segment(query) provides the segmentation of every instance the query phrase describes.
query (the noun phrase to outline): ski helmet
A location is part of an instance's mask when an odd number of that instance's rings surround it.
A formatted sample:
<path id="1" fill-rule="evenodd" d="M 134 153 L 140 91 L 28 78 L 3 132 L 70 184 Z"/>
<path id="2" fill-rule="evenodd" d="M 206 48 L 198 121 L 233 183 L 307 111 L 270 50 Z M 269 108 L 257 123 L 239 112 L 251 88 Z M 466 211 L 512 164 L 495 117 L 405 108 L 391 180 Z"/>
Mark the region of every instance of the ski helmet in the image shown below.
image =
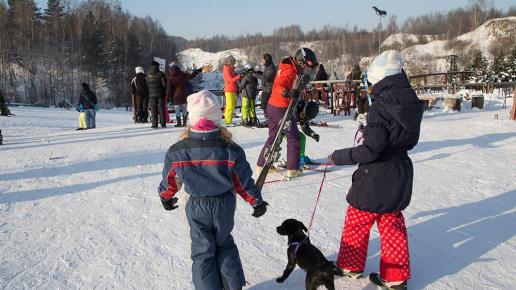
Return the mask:
<path id="1" fill-rule="evenodd" d="M 302 66 L 305 65 L 313 69 L 314 68 L 318 65 L 317 59 L 315 53 L 310 49 L 303 47 L 297 51 L 295 55 L 295 59 L 298 64 Z"/>
<path id="2" fill-rule="evenodd" d="M 304 119 L 307 120 L 311 120 L 315 118 L 318 114 L 319 110 L 319 104 L 313 101 L 308 101 L 304 107 L 303 111 Z"/>
<path id="3" fill-rule="evenodd" d="M 246 64 L 244 67 L 245 72 L 246 71 L 248 71 L 252 70 L 252 66 L 250 64 Z"/>

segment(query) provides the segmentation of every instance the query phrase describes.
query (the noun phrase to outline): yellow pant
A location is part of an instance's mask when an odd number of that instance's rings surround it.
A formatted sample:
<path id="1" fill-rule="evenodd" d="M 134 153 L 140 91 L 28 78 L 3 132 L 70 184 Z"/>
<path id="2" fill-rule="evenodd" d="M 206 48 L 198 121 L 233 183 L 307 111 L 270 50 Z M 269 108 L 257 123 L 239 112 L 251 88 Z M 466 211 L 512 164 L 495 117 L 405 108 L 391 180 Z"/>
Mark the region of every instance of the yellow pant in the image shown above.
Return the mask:
<path id="1" fill-rule="evenodd" d="M 85 112 L 80 112 L 79 117 L 79 128 L 87 129 L 88 128 L 87 121 L 87 113 Z"/>
<path id="2" fill-rule="evenodd" d="M 225 118 L 225 123 L 227 124 L 231 124 L 232 122 L 233 114 L 235 110 L 237 97 L 237 93 L 233 92 L 225 92 L 226 99 L 225 110 L 225 114 L 224 112 Z"/>

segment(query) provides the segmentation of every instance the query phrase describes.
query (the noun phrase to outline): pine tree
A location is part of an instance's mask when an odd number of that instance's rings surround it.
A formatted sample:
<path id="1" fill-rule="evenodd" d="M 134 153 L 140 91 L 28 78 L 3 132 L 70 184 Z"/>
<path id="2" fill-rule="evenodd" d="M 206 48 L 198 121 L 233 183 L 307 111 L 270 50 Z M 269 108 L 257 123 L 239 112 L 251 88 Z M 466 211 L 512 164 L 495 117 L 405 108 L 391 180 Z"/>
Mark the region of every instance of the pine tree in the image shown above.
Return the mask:
<path id="1" fill-rule="evenodd" d="M 507 77 L 507 81 L 512 82 L 516 81 L 516 47 L 514 47 L 512 51 L 512 53 L 508 58 L 506 70 L 508 76 Z"/>
<path id="2" fill-rule="evenodd" d="M 466 69 L 467 71 L 471 71 L 474 73 L 470 76 L 469 81 L 472 82 L 484 82 L 488 80 L 491 76 L 489 63 L 487 59 L 482 53 L 479 49 L 476 53 L 472 64 L 468 65 Z"/>
<path id="3" fill-rule="evenodd" d="M 96 23 L 93 13 L 89 11 L 84 20 L 82 30 L 81 44 L 82 52 L 82 63 L 84 67 L 88 70 L 88 72 L 93 74 L 95 79 L 99 71 L 98 68 L 103 62 L 102 58 L 103 40 L 103 36 L 99 28 Z"/>

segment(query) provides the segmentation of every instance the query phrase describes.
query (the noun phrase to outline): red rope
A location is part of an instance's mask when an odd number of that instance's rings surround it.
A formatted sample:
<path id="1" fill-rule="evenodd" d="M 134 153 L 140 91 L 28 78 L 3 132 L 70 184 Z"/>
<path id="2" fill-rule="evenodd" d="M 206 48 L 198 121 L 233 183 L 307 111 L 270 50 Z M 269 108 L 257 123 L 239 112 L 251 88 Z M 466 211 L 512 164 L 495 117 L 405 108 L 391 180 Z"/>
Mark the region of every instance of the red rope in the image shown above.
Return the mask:
<path id="1" fill-rule="evenodd" d="M 276 183 L 279 182 L 283 181 L 283 179 L 275 179 L 277 180 L 272 180 L 264 182 L 264 184 Z"/>
<path id="2" fill-rule="evenodd" d="M 327 169 L 329 164 L 325 164 L 325 168 L 323 172 L 323 177 L 320 186 L 318 194 L 314 208 L 309 222 L 308 231 L 308 235 L 310 235 L 310 232 L 315 214 L 318 204 L 322 190 L 324 182 L 326 178 Z"/>

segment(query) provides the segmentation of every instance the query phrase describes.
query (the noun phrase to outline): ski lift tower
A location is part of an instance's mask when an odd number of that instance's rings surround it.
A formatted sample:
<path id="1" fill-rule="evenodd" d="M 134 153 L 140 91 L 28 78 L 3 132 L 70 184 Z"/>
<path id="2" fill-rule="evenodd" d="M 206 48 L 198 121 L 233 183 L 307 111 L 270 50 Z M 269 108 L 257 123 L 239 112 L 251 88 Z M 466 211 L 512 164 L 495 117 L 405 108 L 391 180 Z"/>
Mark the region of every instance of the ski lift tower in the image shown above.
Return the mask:
<path id="1" fill-rule="evenodd" d="M 378 32 L 379 36 L 378 51 L 379 51 L 378 54 L 382 53 L 381 52 L 381 32 L 382 26 L 381 22 L 382 18 L 386 16 L 387 14 L 387 12 L 378 8 L 375 6 L 372 7 L 372 8 L 379 17 L 379 27 Z"/>

